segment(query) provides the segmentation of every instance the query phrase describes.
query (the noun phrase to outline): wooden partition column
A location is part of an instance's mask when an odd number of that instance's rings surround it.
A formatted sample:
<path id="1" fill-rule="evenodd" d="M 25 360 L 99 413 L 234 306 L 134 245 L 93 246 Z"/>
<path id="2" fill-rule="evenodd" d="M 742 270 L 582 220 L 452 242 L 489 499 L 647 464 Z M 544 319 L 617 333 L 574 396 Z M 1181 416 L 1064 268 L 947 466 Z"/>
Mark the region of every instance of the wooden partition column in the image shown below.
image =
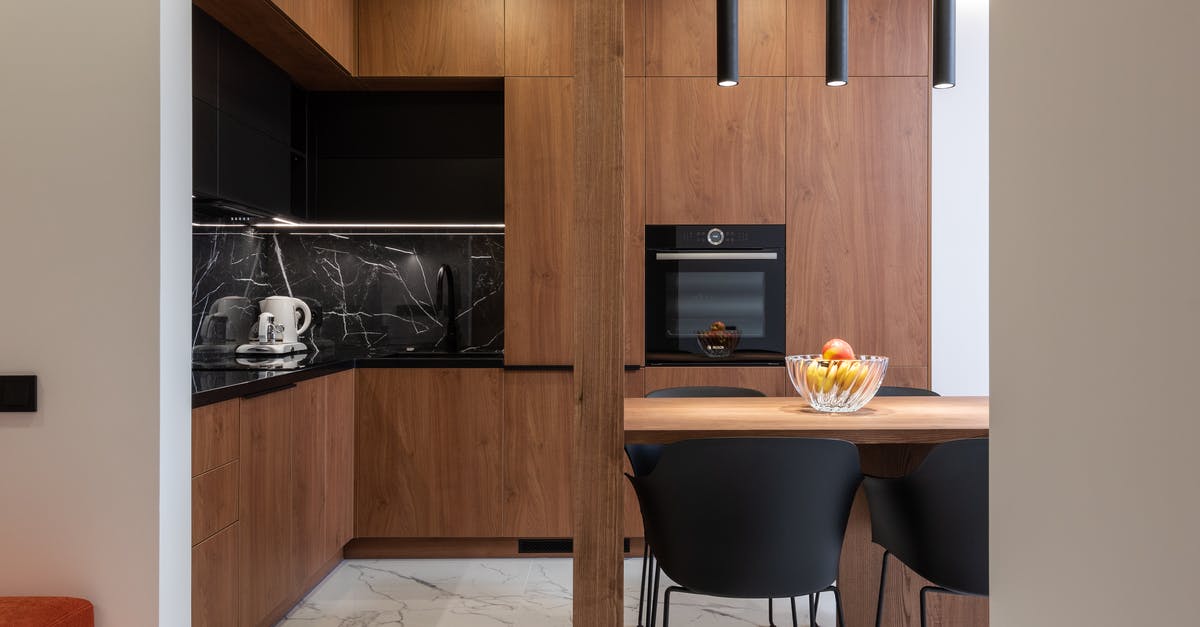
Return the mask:
<path id="1" fill-rule="evenodd" d="M 572 460 L 574 547 L 574 626 L 579 627 L 619 627 L 622 623 L 622 458 L 623 432 L 624 150 L 623 141 L 624 87 L 624 0 L 587 0 L 575 2 L 575 118 L 574 209 L 575 293 L 574 350 L 576 423 Z"/>

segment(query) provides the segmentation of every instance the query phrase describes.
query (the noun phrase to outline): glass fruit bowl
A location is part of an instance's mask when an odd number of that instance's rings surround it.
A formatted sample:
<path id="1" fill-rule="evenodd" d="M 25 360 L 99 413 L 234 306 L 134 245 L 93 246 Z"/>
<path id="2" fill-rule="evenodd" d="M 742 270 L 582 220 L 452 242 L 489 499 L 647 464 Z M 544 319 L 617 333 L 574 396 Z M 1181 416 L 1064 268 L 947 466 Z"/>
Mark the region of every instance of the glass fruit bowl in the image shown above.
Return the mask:
<path id="1" fill-rule="evenodd" d="M 703 353 L 710 358 L 719 358 L 728 357 L 736 348 L 740 340 L 741 332 L 736 329 L 727 328 L 723 329 L 712 329 L 696 332 L 697 341 Z"/>
<path id="2" fill-rule="evenodd" d="M 863 355 L 857 359 L 839 360 L 826 360 L 820 355 L 795 355 L 786 357 L 786 366 L 789 377 L 794 387 L 813 409 L 823 412 L 842 413 L 854 412 L 865 406 L 877 392 L 884 378 L 888 363 L 888 357 Z"/>

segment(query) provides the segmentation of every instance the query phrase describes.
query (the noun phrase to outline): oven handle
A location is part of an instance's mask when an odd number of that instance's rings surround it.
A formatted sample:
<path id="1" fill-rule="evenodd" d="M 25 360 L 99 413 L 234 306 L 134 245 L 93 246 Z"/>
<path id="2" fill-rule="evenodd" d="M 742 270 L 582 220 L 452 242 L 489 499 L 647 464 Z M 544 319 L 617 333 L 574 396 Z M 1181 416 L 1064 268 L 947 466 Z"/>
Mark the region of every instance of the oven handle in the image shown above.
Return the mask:
<path id="1" fill-rule="evenodd" d="M 660 261 L 683 260 L 775 260 L 779 257 L 777 252 L 753 252 L 745 251 L 741 252 L 723 251 L 699 252 L 655 252 L 655 259 Z"/>

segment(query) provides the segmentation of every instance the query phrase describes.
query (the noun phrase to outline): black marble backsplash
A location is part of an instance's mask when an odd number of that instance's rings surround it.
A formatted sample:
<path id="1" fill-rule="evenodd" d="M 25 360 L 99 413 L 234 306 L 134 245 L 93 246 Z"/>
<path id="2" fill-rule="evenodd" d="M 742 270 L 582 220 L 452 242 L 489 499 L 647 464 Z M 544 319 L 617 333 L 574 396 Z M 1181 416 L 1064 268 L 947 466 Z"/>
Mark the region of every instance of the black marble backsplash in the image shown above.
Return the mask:
<path id="1" fill-rule="evenodd" d="M 246 309 L 241 322 L 257 316 L 257 301 L 269 295 L 288 295 L 306 300 L 314 312 L 314 328 L 305 333 L 320 348 L 366 349 L 378 355 L 414 347 L 421 352 L 446 350 L 444 317 L 435 313 L 436 274 L 443 263 L 452 268 L 457 298 L 458 351 L 465 352 L 501 352 L 503 348 L 503 234 L 431 234 L 248 232 L 234 229 L 208 231 L 198 228 L 193 237 L 193 290 L 192 331 L 194 347 L 209 348 L 221 331 L 206 323 L 218 308 Z"/>

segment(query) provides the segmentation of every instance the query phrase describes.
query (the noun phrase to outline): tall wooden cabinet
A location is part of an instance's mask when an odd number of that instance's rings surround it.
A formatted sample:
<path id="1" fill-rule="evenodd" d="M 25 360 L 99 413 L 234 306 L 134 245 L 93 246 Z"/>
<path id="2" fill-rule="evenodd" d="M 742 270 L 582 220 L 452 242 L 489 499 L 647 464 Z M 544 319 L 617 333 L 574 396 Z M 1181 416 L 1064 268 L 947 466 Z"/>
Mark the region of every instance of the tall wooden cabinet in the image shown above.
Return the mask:
<path id="1" fill-rule="evenodd" d="M 926 0 L 853 0 L 849 5 L 849 74 L 853 77 L 892 76 L 922 76 L 928 74 L 930 2 Z M 788 76 L 822 77 L 825 72 L 825 33 L 827 0 L 787 0 Z"/>
<path id="2" fill-rule="evenodd" d="M 738 224 L 783 223 L 785 214 L 785 142 L 786 78 L 745 78 L 736 88 L 720 88 L 712 78 L 649 78 L 646 89 L 646 224 Z"/>
<path id="3" fill-rule="evenodd" d="M 708 0 L 645 0 L 646 63 L 648 76 L 716 76 L 716 2 Z M 784 76 L 786 67 L 786 0 L 754 0 L 739 3 L 739 68 L 741 76 Z"/>
<path id="4" fill-rule="evenodd" d="M 573 357 L 572 221 L 574 198 L 574 95 L 571 78 L 510 78 L 505 80 L 505 363 L 513 365 L 570 365 Z"/>
<path id="5" fill-rule="evenodd" d="M 923 380 L 908 382 L 927 383 L 929 359 L 929 227 L 929 88 L 924 77 L 858 77 L 842 88 L 828 89 L 820 78 L 790 78 L 788 84 L 788 153 L 789 173 L 788 224 L 788 350 L 792 353 L 814 352 L 831 336 L 850 339 L 858 353 L 888 355 L 891 368 L 925 367 Z"/>

